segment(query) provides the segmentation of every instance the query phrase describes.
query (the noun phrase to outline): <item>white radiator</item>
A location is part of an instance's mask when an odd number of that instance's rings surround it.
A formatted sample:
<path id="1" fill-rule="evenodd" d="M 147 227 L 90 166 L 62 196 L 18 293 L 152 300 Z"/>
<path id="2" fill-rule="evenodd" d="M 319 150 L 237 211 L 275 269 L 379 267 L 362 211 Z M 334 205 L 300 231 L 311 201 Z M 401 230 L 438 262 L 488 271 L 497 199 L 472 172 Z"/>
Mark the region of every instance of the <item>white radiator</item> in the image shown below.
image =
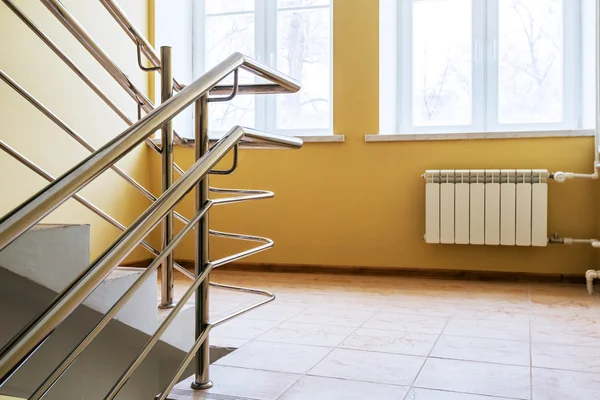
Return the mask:
<path id="1" fill-rule="evenodd" d="M 427 170 L 424 175 L 426 182 L 426 228 L 425 239 L 426 243 L 526 246 L 547 246 L 547 182 L 549 175 L 547 170 L 503 170 Z"/>

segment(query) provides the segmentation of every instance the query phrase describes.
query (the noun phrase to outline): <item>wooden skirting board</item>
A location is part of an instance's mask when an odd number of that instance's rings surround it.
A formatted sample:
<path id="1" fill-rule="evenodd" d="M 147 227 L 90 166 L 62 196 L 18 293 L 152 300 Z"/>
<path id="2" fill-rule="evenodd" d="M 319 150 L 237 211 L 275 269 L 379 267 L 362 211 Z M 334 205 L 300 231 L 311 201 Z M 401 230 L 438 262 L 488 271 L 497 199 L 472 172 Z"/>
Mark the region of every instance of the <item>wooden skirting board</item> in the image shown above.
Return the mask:
<path id="1" fill-rule="evenodd" d="M 546 283 L 569 283 L 586 284 L 584 274 L 578 275 L 552 274 L 497 271 L 446 270 L 440 269 L 398 268 L 370 267 L 338 266 L 321 266 L 309 265 L 275 264 L 232 263 L 218 268 L 219 270 L 255 272 L 302 273 L 377 276 L 399 276 L 419 278 L 482 281 Z M 129 267 L 147 267 L 152 260 L 148 259 L 122 265 Z M 194 270 L 194 262 L 190 260 L 176 260 L 180 265 L 190 270 Z"/>

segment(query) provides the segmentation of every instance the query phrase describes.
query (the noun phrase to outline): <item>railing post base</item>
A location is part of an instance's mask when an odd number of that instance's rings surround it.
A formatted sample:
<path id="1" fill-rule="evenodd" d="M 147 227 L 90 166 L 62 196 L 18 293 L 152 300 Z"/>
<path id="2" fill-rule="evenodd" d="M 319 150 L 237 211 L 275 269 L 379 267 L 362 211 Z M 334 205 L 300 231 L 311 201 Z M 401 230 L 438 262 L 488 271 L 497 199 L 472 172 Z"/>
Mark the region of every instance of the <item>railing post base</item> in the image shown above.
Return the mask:
<path id="1" fill-rule="evenodd" d="M 192 382 L 191 384 L 191 388 L 195 390 L 204 390 L 209 389 L 213 387 L 213 385 L 212 381 L 209 380 L 208 382 L 204 383 Z"/>

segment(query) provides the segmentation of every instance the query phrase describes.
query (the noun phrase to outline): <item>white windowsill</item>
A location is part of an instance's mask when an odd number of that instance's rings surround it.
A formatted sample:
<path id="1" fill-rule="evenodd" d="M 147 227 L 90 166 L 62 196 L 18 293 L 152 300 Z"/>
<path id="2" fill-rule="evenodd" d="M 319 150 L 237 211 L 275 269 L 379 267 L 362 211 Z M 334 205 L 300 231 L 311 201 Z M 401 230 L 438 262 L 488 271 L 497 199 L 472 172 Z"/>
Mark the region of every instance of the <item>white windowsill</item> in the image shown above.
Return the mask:
<path id="1" fill-rule="evenodd" d="M 330 135 L 320 135 L 308 136 L 310 135 L 304 136 L 296 136 L 303 140 L 304 143 L 341 143 L 345 142 L 345 135 L 340 134 Z M 158 145 L 162 145 L 161 138 L 157 137 L 151 139 L 154 143 Z"/>
<path id="2" fill-rule="evenodd" d="M 365 135 L 365 142 L 385 142 L 408 141 L 464 140 L 481 139 L 503 139 L 526 138 L 544 138 L 567 137 L 588 137 L 594 135 L 594 129 L 581 129 L 579 130 L 538 131 L 499 132 L 483 132 L 461 133 L 434 133 L 404 134 L 369 134 Z"/>

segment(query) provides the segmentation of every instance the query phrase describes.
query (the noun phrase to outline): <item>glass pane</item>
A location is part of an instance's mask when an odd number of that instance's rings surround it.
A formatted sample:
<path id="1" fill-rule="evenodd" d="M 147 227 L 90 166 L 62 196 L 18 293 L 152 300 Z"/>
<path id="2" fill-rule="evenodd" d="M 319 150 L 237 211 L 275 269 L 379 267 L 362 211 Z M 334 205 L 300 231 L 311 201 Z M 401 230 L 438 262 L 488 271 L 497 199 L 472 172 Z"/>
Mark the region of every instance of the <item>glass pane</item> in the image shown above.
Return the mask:
<path id="1" fill-rule="evenodd" d="M 471 0 L 413 0 L 413 48 L 412 93 L 412 110 L 413 126 L 470 125 L 472 121 L 472 9 Z"/>
<path id="2" fill-rule="evenodd" d="M 498 87 L 498 105 L 499 123 L 538 123 L 561 122 L 563 118 L 563 22 L 563 0 L 499 0 L 499 4 Z"/>
<path id="3" fill-rule="evenodd" d="M 330 4 L 330 0 L 277 0 L 277 6 L 280 8 L 296 7 L 309 6 L 321 6 Z"/>
<path id="4" fill-rule="evenodd" d="M 277 54 L 277 68 L 282 72 L 291 76 L 301 82 L 302 90 L 298 94 L 278 96 L 277 105 L 277 129 L 329 129 L 330 123 L 330 63 L 331 51 L 330 47 L 331 37 L 330 8 L 321 8 L 304 10 L 278 11 Z"/>
<path id="5" fill-rule="evenodd" d="M 254 13 L 206 17 L 206 62 L 205 69 L 208 70 L 236 51 L 253 57 L 255 52 L 255 20 Z M 235 125 L 254 126 L 254 96 L 236 96 L 233 101 L 224 103 L 211 103 L 209 107 L 209 126 L 211 131 L 226 131 Z M 247 73 L 240 73 L 240 82 L 253 82 L 252 77 Z M 223 82 L 231 84 L 233 80 L 231 75 Z"/>
<path id="6" fill-rule="evenodd" d="M 255 1 L 253 0 L 205 0 L 206 3 L 205 8 L 207 14 L 213 14 L 234 12 L 247 11 L 254 11 Z"/>

